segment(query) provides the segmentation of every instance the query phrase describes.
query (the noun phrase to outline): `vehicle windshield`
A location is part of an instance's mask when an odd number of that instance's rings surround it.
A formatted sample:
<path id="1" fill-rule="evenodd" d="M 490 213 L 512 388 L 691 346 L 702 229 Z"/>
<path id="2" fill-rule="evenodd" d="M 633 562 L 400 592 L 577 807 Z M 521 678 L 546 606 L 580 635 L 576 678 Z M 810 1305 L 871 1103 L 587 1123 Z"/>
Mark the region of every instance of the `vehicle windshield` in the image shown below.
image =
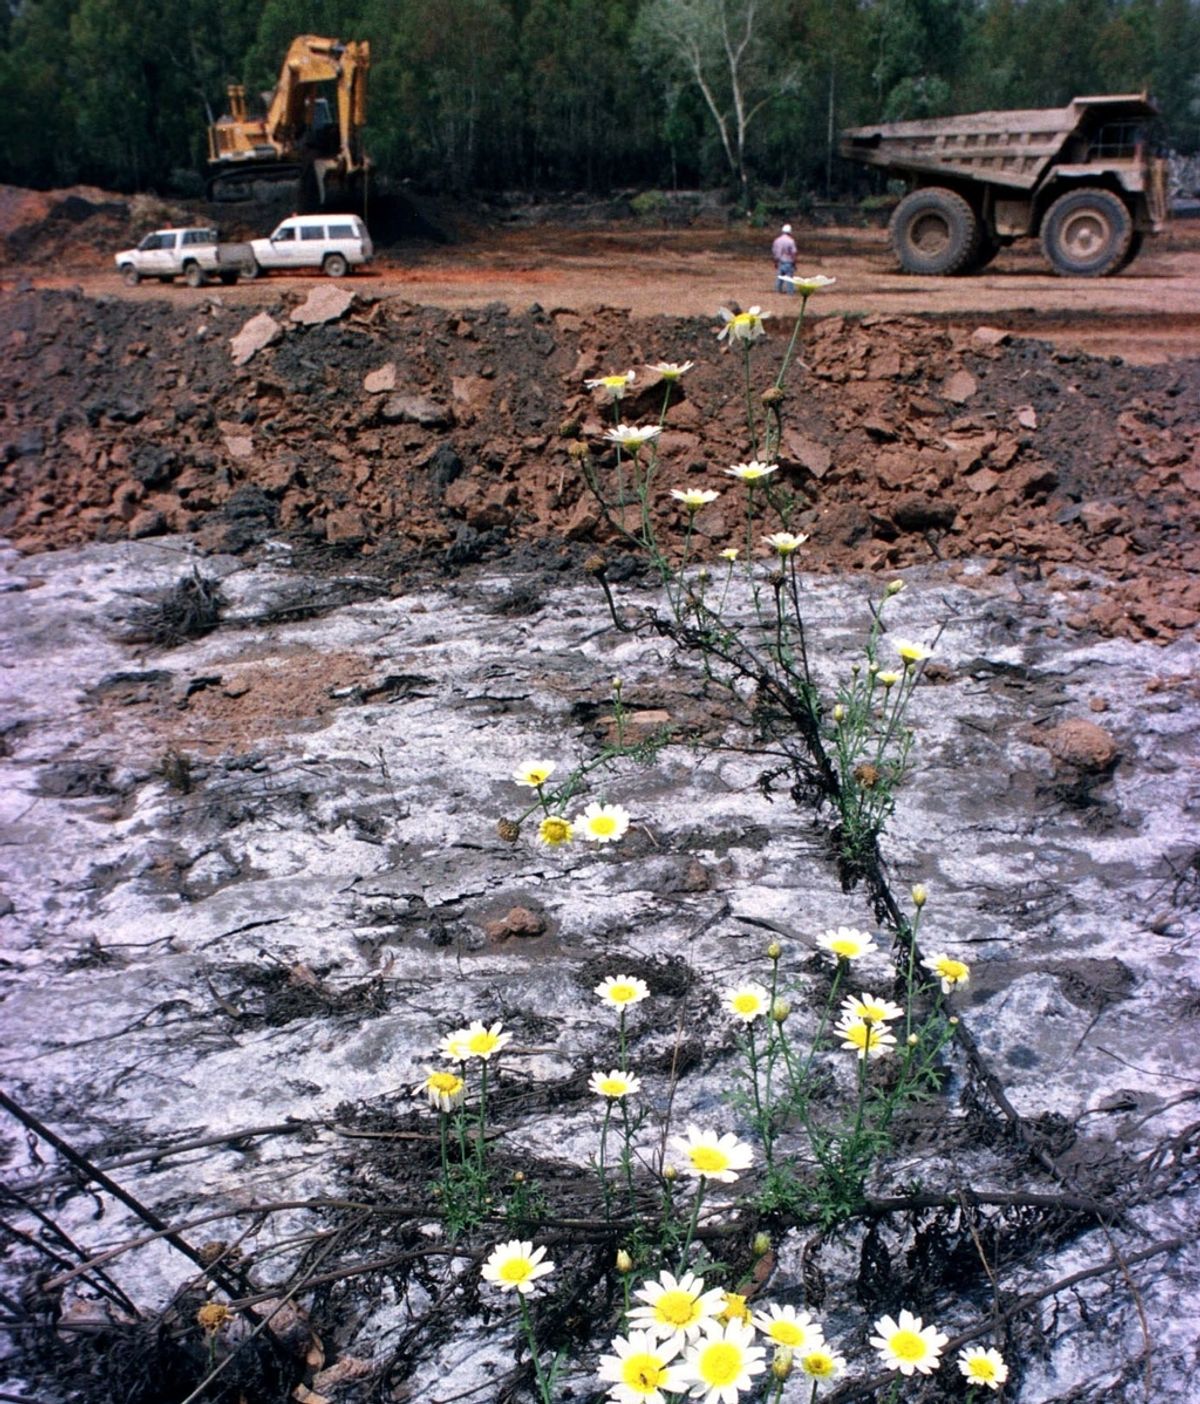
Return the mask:
<path id="1" fill-rule="evenodd" d="M 163 242 L 161 236 L 157 233 L 152 233 L 144 237 L 138 246 L 139 251 L 148 251 L 155 250 L 161 247 Z"/>

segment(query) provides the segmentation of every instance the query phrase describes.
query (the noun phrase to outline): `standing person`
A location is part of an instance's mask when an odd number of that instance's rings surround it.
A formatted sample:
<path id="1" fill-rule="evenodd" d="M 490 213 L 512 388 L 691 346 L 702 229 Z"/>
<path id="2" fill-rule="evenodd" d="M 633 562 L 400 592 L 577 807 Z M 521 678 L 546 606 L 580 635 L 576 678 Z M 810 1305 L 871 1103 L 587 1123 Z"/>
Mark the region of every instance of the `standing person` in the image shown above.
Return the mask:
<path id="1" fill-rule="evenodd" d="M 794 293 L 794 287 L 781 280 L 786 277 L 793 277 L 795 270 L 797 247 L 792 236 L 792 226 L 786 222 L 772 244 L 772 256 L 776 265 L 777 276 L 775 292 Z"/>

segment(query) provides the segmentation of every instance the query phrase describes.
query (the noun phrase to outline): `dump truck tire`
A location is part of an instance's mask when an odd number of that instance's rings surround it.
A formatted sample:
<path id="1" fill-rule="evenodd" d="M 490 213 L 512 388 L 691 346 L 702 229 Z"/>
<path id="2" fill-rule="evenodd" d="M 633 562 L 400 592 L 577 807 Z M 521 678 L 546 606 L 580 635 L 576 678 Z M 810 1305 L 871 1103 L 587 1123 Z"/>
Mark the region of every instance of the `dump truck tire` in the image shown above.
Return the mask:
<path id="1" fill-rule="evenodd" d="M 1144 243 L 1144 235 L 1142 231 L 1135 230 L 1132 234 L 1129 247 L 1120 264 L 1120 269 L 1127 267 L 1138 255 L 1141 251 Z"/>
<path id="2" fill-rule="evenodd" d="M 333 253 L 326 256 L 323 265 L 323 270 L 326 276 L 338 278 L 347 276 L 349 272 L 349 265 L 347 259 L 341 254 Z"/>
<path id="3" fill-rule="evenodd" d="M 206 278 L 204 270 L 194 261 L 189 261 L 184 269 L 184 278 L 187 285 L 192 288 L 199 288 L 205 286 Z"/>
<path id="4" fill-rule="evenodd" d="M 945 276 L 959 274 L 970 269 L 982 234 L 979 221 L 967 200 L 950 190 L 935 186 L 911 191 L 898 205 L 889 223 L 889 239 L 903 270 L 908 273 Z"/>
<path id="5" fill-rule="evenodd" d="M 125 284 L 130 287 L 135 287 L 139 285 L 141 280 L 141 276 L 139 270 L 131 264 L 122 265 L 121 273 L 122 279 Z"/>
<path id="6" fill-rule="evenodd" d="M 261 274 L 261 270 L 255 258 L 251 256 L 246 259 L 243 263 L 239 265 L 238 272 L 240 277 L 247 280 L 252 281 L 258 278 Z"/>
<path id="7" fill-rule="evenodd" d="M 1040 234 L 1043 251 L 1056 272 L 1066 276 L 1099 277 L 1117 272 L 1124 264 L 1132 239 L 1133 231 L 1130 213 L 1121 199 L 1110 191 L 1098 188 L 1080 188 L 1062 195 L 1051 205 L 1042 222 Z"/>
<path id="8" fill-rule="evenodd" d="M 980 235 L 975 252 L 968 266 L 962 271 L 973 273 L 979 272 L 988 266 L 996 257 L 1004 245 L 986 227 L 981 226 Z"/>

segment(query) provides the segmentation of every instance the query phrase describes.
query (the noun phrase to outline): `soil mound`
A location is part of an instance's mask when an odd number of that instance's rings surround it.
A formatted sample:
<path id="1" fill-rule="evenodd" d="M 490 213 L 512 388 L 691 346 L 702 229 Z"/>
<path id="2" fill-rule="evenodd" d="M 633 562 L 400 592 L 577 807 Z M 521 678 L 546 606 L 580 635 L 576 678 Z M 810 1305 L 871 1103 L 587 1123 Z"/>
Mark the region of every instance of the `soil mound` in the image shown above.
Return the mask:
<path id="1" fill-rule="evenodd" d="M 200 309 L 30 290 L 1 305 L 0 530 L 28 552 L 86 540 L 191 532 L 216 549 L 245 550 L 281 532 L 336 554 L 457 566 L 535 539 L 619 549 L 622 540 L 586 487 L 590 472 L 615 499 L 620 467 L 601 436 L 618 416 L 584 380 L 633 367 L 638 377 L 619 407 L 621 420 L 651 424 L 667 406 L 653 511 L 665 539 L 682 542 L 685 517 L 668 488 L 715 487 L 722 496 L 694 518 L 693 560 L 745 543 L 744 490 L 724 470 L 750 456 L 741 352 L 723 355 L 708 318 L 636 319 L 610 308 L 591 315 L 502 304 L 454 313 L 361 294 L 298 306 L 302 295 L 286 292 L 254 316 L 213 296 Z M 1194 503 L 1200 484 L 1200 360 L 1138 368 L 982 328 L 963 330 L 912 317 L 811 318 L 777 406 L 758 399 L 781 366 L 787 338 L 777 332 L 752 350 L 753 414 L 779 416 L 778 492 L 794 500 L 790 529 L 810 533 L 806 562 L 813 569 L 893 570 L 939 558 L 991 557 L 997 573 L 1017 564 L 1081 595 L 1073 626 L 1166 640 L 1200 618 Z M 648 367 L 661 360 L 697 363 L 671 391 Z"/>

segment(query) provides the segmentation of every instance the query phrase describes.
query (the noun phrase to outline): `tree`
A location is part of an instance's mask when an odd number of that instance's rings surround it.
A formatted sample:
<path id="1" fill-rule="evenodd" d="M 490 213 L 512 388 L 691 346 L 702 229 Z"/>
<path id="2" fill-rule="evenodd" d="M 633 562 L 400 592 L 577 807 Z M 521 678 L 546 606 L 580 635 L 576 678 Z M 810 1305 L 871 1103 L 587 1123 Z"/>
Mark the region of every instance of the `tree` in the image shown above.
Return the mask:
<path id="1" fill-rule="evenodd" d="M 791 60 L 784 39 L 785 6 L 778 0 L 650 0 L 638 19 L 639 34 L 649 65 L 672 75 L 681 75 L 697 87 L 716 127 L 728 168 L 738 187 L 744 207 L 749 205 L 749 175 L 747 161 L 747 136 L 753 120 L 773 101 L 799 87 L 800 65 Z"/>

